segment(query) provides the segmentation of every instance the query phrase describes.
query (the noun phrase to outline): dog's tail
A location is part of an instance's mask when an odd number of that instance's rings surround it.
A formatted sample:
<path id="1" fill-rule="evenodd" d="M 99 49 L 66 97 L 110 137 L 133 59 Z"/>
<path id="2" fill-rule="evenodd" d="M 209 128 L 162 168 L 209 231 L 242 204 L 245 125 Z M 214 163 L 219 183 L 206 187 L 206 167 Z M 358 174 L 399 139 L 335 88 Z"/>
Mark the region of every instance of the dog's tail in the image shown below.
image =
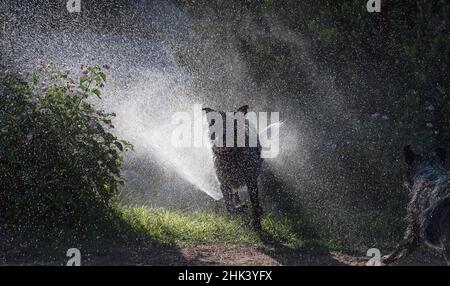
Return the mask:
<path id="1" fill-rule="evenodd" d="M 425 238 L 430 244 L 435 245 L 440 245 L 443 235 L 450 235 L 450 195 L 441 200 L 433 206 L 429 208 L 429 212 L 426 214 L 427 220 L 424 231 Z"/>

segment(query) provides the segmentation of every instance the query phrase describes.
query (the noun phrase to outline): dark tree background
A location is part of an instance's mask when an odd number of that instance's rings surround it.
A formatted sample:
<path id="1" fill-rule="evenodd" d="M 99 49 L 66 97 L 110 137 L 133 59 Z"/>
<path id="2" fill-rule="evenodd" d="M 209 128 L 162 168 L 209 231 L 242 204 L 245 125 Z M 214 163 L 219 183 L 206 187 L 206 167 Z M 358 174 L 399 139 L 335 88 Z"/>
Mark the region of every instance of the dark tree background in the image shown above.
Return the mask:
<path id="1" fill-rule="evenodd" d="M 303 177 L 291 191 L 285 186 L 276 186 L 274 178 L 266 179 L 264 195 L 272 202 L 278 201 L 281 208 L 299 222 L 299 231 L 304 231 L 305 224 L 314 226 L 318 232 L 332 239 L 338 237 L 342 241 L 371 243 L 375 240 L 386 241 L 398 237 L 402 228 L 407 195 L 403 185 L 404 166 L 401 151 L 402 145 L 411 144 L 420 152 L 438 152 L 445 157 L 449 150 L 450 101 L 448 97 L 450 85 L 448 69 L 450 49 L 449 17 L 450 5 L 447 1 L 382 1 L 381 13 L 369 13 L 366 9 L 366 2 L 358 0 L 336 1 L 329 0 L 229 1 L 177 1 L 193 18 L 210 23 L 207 27 L 197 27 L 199 32 L 207 35 L 221 33 L 223 45 L 234 42 L 259 88 L 272 91 L 270 101 L 276 110 L 277 102 L 289 102 L 282 110 L 286 113 L 299 115 L 290 118 L 308 122 L 313 127 L 309 135 L 321 143 L 312 147 L 313 153 L 305 169 L 298 170 L 297 177 Z M 319 100 L 334 93 L 341 95 L 345 103 L 345 111 L 338 116 L 326 115 L 330 111 L 323 108 L 325 101 Z M 335 152 L 326 153 L 322 133 L 332 134 L 338 144 Z M 205 65 L 189 52 L 180 55 L 180 61 L 188 67 Z M 216 93 L 215 87 L 220 85 L 200 79 L 200 90 L 208 86 Z M 202 76 L 207 69 L 190 69 Z M 321 170 L 308 175 L 309 170 Z M 320 78 L 317 83 L 310 78 Z"/>

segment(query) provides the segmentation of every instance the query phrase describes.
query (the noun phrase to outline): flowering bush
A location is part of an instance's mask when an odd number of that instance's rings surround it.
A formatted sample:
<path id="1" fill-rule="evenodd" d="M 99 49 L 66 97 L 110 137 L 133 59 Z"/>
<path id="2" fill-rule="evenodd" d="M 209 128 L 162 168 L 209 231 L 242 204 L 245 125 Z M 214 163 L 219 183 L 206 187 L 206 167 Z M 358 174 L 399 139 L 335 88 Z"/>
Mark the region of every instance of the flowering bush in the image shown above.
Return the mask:
<path id="1" fill-rule="evenodd" d="M 98 66 L 82 67 L 79 77 L 71 76 L 71 70 L 58 71 L 51 66 L 40 63 L 28 81 L 22 80 L 16 75 L 5 75 L 0 78 L 0 223 L 19 226 L 35 221 L 68 222 L 81 226 L 83 218 L 95 216 L 99 209 L 106 209 L 111 203 L 122 181 L 120 170 L 123 152 L 133 147 L 127 142 L 116 138 L 110 131 L 113 126 L 111 120 L 116 115 L 96 108 L 87 100 L 92 97 L 101 97 L 101 88 L 107 78 L 103 68 Z"/>

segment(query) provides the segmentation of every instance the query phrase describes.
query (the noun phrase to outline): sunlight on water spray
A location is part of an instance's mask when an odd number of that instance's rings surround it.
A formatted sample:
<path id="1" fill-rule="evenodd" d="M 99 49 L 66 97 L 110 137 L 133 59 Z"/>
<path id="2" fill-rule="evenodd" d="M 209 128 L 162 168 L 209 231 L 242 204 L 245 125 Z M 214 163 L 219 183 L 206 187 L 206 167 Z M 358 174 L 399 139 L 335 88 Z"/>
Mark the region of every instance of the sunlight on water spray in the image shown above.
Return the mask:
<path id="1" fill-rule="evenodd" d="M 119 91 L 129 99 L 124 102 L 113 101 L 114 110 L 118 110 L 120 120 L 118 124 L 118 132 L 133 142 L 137 154 L 151 153 L 161 164 L 177 173 L 182 178 L 216 200 L 221 199 L 222 195 L 219 189 L 219 185 L 214 170 L 212 152 L 210 146 L 198 147 L 186 147 L 182 148 L 174 146 L 171 140 L 171 134 L 176 126 L 171 123 L 171 116 L 174 112 L 192 109 L 192 104 L 187 103 L 187 96 L 183 94 L 183 90 L 173 89 L 173 85 L 166 75 L 152 73 L 151 81 L 137 81 L 133 83 L 134 88 L 123 90 L 119 86 Z M 173 102 L 169 102 L 171 98 L 180 98 Z M 205 142 L 207 142 L 206 133 L 203 133 Z"/>

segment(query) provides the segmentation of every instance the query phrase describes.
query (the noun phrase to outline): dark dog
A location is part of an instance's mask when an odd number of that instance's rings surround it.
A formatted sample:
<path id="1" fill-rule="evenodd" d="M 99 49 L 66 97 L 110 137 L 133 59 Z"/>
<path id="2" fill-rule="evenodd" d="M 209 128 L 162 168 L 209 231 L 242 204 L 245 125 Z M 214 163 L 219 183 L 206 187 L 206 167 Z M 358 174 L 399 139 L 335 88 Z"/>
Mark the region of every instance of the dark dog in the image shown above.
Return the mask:
<path id="1" fill-rule="evenodd" d="M 443 159 L 434 154 L 428 157 L 419 156 L 414 153 L 410 146 L 405 146 L 404 151 L 405 159 L 409 169 L 408 179 L 406 183 L 410 190 L 411 199 L 408 206 L 408 212 L 407 216 L 408 224 L 405 236 L 401 243 L 397 247 L 394 252 L 382 259 L 385 264 L 392 263 L 403 256 L 410 253 L 422 242 L 424 242 L 431 247 L 438 249 L 442 251 L 448 265 L 450 265 L 450 173 L 443 166 Z"/>
<path id="2" fill-rule="evenodd" d="M 254 126 L 251 125 L 248 120 L 244 119 L 248 111 L 248 106 L 244 105 L 231 115 L 242 115 L 243 121 L 233 120 L 234 130 L 227 130 L 226 117 L 226 113 L 208 108 L 203 108 L 207 115 L 210 128 L 210 132 L 211 140 L 216 143 L 218 138 L 212 127 L 215 125 L 217 117 L 222 118 L 223 128 L 222 139 L 223 145 L 214 144 L 212 148 L 216 173 L 228 212 L 233 213 L 239 212 L 245 214 L 246 207 L 241 201 L 236 189 L 245 185 L 247 186 L 252 206 L 253 214 L 253 224 L 255 228 L 261 229 L 261 221 L 262 209 L 259 203 L 257 180 L 260 174 L 262 162 L 261 153 L 261 146 L 257 137 L 256 140 L 257 145 L 253 147 L 248 144 L 250 131 L 255 132 Z M 245 143 L 245 147 L 237 147 L 237 143 L 238 132 L 244 132 Z M 228 143 L 226 139 L 227 132 L 233 132 L 234 143 L 231 143 L 233 147 L 227 147 Z M 216 116 L 216 119 L 210 117 Z"/>

